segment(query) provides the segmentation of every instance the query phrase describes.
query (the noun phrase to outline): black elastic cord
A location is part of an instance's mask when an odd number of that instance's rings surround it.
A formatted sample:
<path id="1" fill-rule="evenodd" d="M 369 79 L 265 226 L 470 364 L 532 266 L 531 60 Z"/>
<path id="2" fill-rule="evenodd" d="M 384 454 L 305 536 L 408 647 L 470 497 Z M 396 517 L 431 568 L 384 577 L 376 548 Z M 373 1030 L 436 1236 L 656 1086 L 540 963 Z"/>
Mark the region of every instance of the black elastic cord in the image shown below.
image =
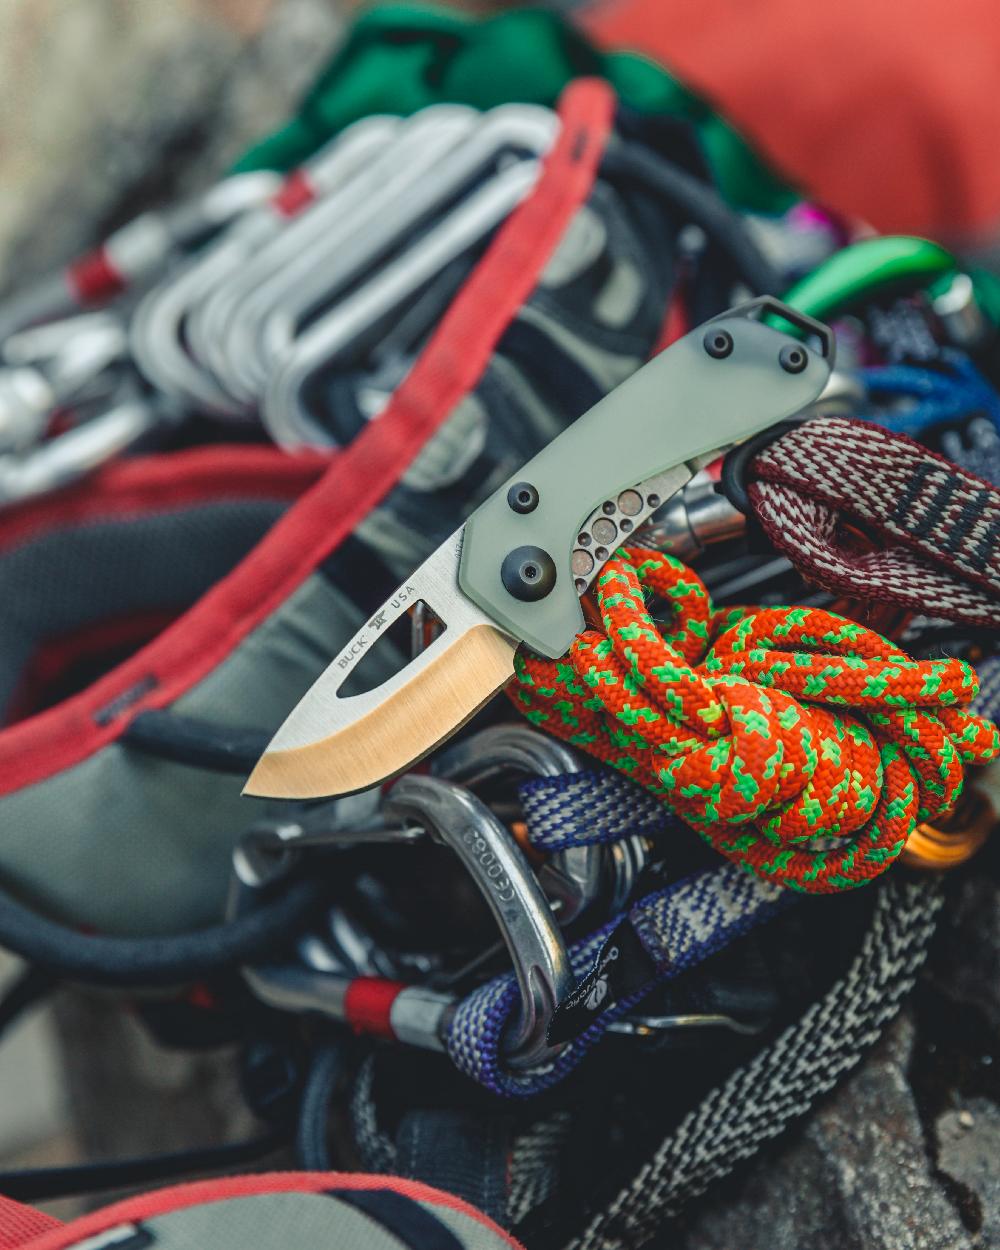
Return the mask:
<path id="1" fill-rule="evenodd" d="M 277 1130 L 252 1140 L 196 1150 L 74 1166 L 17 1170 L 0 1172 L 0 1193 L 17 1201 L 34 1202 L 141 1185 L 199 1173 L 221 1171 L 256 1161 L 272 1153 L 288 1141 L 288 1133 Z"/>
<path id="2" fill-rule="evenodd" d="M 781 283 L 777 273 L 754 243 L 737 214 L 727 206 L 715 190 L 678 166 L 658 158 L 639 144 L 614 142 L 609 145 L 602 162 L 601 171 L 609 176 L 630 178 L 640 183 L 667 203 L 683 221 L 700 227 L 708 237 L 731 261 L 739 278 L 755 294 L 779 294 Z"/>
<path id="3" fill-rule="evenodd" d="M 345 1043 L 324 1043 L 314 1051 L 306 1078 L 300 1105 L 299 1122 L 296 1140 L 296 1150 L 300 1167 L 310 1171 L 329 1171 L 332 1167 L 332 1159 L 329 1147 L 329 1117 L 333 1096 L 344 1075 L 347 1059 Z"/>
<path id="4" fill-rule="evenodd" d="M 266 749 L 272 735 L 265 730 L 236 728 L 182 715 L 168 709 L 152 709 L 136 716 L 124 733 L 122 740 L 135 749 L 158 758 L 198 768 L 241 776 L 248 775 Z"/>
<path id="5" fill-rule="evenodd" d="M 734 447 L 724 458 L 719 486 L 721 492 L 736 509 L 748 517 L 753 517 L 753 509 L 747 490 L 747 470 L 755 457 L 786 434 L 800 428 L 803 424 L 802 418 L 790 418 L 778 422 Z"/>
<path id="6" fill-rule="evenodd" d="M 235 920 L 193 932 L 159 937 L 133 938 L 83 934 L 40 915 L 7 895 L 0 896 L 0 945 L 29 962 L 64 979 L 113 987 L 171 985 L 204 978 L 266 955 L 302 931 L 313 908 L 324 895 L 324 883 L 312 880 L 293 883 L 281 894 Z"/>

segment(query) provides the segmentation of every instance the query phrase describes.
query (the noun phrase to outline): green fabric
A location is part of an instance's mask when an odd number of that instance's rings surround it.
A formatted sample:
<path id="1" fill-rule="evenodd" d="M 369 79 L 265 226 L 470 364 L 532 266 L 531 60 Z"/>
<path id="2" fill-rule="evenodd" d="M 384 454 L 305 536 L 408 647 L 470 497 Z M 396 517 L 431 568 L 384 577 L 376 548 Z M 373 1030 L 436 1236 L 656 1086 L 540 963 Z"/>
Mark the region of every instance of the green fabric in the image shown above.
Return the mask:
<path id="1" fill-rule="evenodd" d="M 968 271 L 972 280 L 976 298 L 980 307 L 991 322 L 995 325 L 1000 326 L 1000 279 L 991 272 L 977 268 L 972 268 Z"/>
<path id="2" fill-rule="evenodd" d="M 604 53 L 593 47 L 578 30 L 550 11 L 521 8 L 484 21 L 449 10 L 393 3 L 376 6 L 357 19 L 348 38 L 305 99 L 297 115 L 286 126 L 257 144 L 236 164 L 237 171 L 271 168 L 284 171 L 302 162 L 343 128 L 369 114 L 382 113 L 405 116 L 437 102 L 461 103 L 484 110 L 510 101 L 552 106 L 569 80 L 583 75 L 607 78 L 624 104 L 641 113 L 673 117 L 691 122 L 700 134 L 707 159 L 724 196 L 733 204 L 748 211 L 783 212 L 797 197 L 763 163 L 729 124 L 663 69 L 639 55 L 624 52 Z"/>

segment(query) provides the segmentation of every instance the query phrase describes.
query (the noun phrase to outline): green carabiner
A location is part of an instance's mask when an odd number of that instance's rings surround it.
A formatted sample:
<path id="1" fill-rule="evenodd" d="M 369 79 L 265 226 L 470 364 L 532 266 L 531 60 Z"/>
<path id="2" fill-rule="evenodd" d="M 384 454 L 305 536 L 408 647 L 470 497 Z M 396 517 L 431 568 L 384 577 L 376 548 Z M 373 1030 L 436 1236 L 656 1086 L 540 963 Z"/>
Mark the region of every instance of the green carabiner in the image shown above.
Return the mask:
<path id="1" fill-rule="evenodd" d="M 926 288 L 944 275 L 953 273 L 957 267 L 957 260 L 948 250 L 928 240 L 910 236 L 882 236 L 857 242 L 834 254 L 789 289 L 783 298 L 791 306 L 813 317 L 825 319 L 850 312 L 877 296 L 902 295 Z"/>

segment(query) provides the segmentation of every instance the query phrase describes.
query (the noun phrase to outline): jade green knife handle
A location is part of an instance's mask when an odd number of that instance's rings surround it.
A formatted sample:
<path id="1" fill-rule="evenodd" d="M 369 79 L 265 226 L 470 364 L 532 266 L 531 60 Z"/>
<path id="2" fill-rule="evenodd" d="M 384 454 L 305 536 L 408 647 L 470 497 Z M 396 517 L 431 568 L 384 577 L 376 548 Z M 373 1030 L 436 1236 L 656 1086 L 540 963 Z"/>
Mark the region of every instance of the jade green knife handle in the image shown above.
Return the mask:
<path id="1" fill-rule="evenodd" d="M 587 587 L 588 556 L 595 555 L 597 568 L 652 509 L 651 503 L 680 488 L 694 471 L 687 463 L 749 437 L 812 404 L 824 389 L 833 363 L 833 335 L 827 327 L 767 296 L 728 312 L 693 331 L 661 353 L 570 426 L 479 507 L 466 524 L 459 573 L 460 589 L 502 627 L 538 653 L 554 658 L 564 654 L 584 623 L 578 595 Z M 760 316 L 777 313 L 820 345 L 818 350 L 761 322 Z M 659 474 L 668 474 L 661 483 L 648 483 Z M 646 482 L 646 494 L 634 489 Z"/>

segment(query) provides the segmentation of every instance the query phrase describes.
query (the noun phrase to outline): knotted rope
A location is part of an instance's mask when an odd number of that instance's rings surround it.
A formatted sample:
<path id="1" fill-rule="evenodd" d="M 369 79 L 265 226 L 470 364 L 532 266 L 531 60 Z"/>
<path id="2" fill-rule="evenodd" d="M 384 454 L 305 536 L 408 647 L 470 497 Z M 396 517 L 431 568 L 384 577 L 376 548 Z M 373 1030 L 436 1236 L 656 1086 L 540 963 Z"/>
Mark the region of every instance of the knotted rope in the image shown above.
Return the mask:
<path id="1" fill-rule="evenodd" d="M 915 824 L 946 812 L 961 792 L 964 763 L 984 763 L 1000 754 L 1000 738 L 994 725 L 962 709 L 978 692 L 976 675 L 967 663 L 953 659 L 914 661 L 877 633 L 834 613 L 803 607 L 715 610 L 699 577 L 674 558 L 635 547 L 618 550 L 594 586 L 604 630 L 586 629 L 560 661 L 520 654 L 510 697 L 530 721 L 628 774 L 658 796 L 722 854 L 763 876 L 807 892 L 830 892 L 863 884 L 883 872 L 900 853 Z M 670 619 L 662 633 L 649 613 L 644 592 L 668 605 Z"/>

